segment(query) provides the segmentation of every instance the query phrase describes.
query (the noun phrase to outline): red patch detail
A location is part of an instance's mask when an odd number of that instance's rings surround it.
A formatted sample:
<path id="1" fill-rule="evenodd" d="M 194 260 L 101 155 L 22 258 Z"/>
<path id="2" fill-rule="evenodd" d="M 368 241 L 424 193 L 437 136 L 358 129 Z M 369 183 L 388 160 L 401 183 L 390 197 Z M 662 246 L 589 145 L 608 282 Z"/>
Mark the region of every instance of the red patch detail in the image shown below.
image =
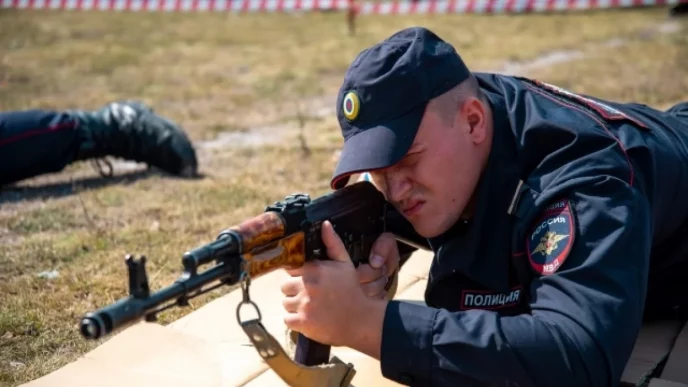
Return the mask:
<path id="1" fill-rule="evenodd" d="M 526 247 L 530 265 L 537 273 L 544 275 L 549 275 L 554 273 L 562 266 L 569 254 L 573 245 L 575 238 L 575 227 L 574 220 L 568 200 L 561 200 L 548 205 L 545 209 L 542 215 L 531 230 L 526 242 Z"/>
<path id="2" fill-rule="evenodd" d="M 345 107 L 347 111 L 347 112 L 351 112 L 353 109 L 353 103 L 351 99 L 347 99 L 345 102 Z"/>
<path id="3" fill-rule="evenodd" d="M 560 87 L 536 80 L 533 80 L 534 83 L 542 88 L 555 93 L 556 94 L 574 101 L 596 112 L 606 120 L 627 120 L 632 122 L 642 128 L 649 129 L 649 126 L 643 122 L 634 118 L 623 112 L 606 104 L 583 96 L 564 89 Z"/>

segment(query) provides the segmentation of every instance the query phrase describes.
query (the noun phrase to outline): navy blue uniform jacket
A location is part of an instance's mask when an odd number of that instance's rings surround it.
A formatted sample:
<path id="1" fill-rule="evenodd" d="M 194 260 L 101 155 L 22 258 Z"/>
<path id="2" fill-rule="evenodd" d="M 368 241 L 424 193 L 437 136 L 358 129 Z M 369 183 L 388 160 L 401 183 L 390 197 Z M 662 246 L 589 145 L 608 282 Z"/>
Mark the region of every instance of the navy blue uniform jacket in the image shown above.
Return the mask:
<path id="1" fill-rule="evenodd" d="M 477 193 L 477 212 L 468 224 L 459 223 L 443 236 L 429 240 L 435 253 L 425 297 L 427 306 L 393 301 L 388 306 L 384 323 L 381 353 L 382 375 L 403 384 L 429 386 L 617 386 L 645 314 L 671 309 L 678 301 L 674 287 L 681 283 L 672 277 L 682 266 L 684 275 L 688 253 L 688 117 L 678 111 L 661 112 L 639 104 L 613 103 L 574 94 L 540 82 L 514 77 L 477 73 L 478 78 L 491 103 L 495 119 L 493 149 Z"/>

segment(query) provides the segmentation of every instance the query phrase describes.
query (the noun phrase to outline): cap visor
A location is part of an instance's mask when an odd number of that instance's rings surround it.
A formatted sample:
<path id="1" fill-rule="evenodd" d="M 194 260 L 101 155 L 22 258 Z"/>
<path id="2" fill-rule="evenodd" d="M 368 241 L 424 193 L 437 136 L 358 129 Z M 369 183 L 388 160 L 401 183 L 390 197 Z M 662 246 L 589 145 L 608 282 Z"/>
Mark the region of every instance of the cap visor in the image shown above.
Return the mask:
<path id="1" fill-rule="evenodd" d="M 339 189 L 346 185 L 351 174 L 385 168 L 393 165 L 405 156 L 414 140 L 425 110 L 425 104 L 385 124 L 365 129 L 345 141 L 338 164 L 331 182 L 331 189 Z"/>

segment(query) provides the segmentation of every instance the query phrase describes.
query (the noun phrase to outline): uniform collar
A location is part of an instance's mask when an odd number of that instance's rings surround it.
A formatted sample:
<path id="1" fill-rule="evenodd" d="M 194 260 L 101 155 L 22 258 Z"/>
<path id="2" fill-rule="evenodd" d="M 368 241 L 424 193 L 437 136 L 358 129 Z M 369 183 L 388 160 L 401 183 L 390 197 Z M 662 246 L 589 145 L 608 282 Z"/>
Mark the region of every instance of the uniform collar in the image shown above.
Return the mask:
<path id="1" fill-rule="evenodd" d="M 519 181 L 519 167 L 516 158 L 514 141 L 504 101 L 501 96 L 486 92 L 492 107 L 494 126 L 493 144 L 486 168 L 477 187 L 476 208 L 473 218 L 468 221 L 461 220 L 445 233 L 429 241 L 436 255 L 435 267 L 436 273 L 432 273 L 434 278 L 450 272 L 460 271 L 471 279 L 493 290 L 506 292 L 510 289 L 509 278 L 512 235 L 512 222 L 507 212 Z"/>

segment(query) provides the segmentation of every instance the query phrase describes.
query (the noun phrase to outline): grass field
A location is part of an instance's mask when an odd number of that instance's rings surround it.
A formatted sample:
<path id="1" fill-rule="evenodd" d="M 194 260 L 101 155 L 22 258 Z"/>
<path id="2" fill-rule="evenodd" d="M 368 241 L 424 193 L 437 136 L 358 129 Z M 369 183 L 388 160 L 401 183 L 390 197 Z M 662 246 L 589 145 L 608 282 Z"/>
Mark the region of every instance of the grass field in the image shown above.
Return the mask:
<path id="1" fill-rule="evenodd" d="M 95 108 L 112 99 L 136 98 L 152 104 L 157 111 L 183 124 L 198 147 L 202 179 L 180 180 L 144 170 L 117 169 L 115 179 L 101 179 L 87 163 L 74 164 L 61 173 L 30 179 L 0 192 L 0 386 L 14 386 L 39 377 L 77 358 L 96 344 L 83 342 L 75 327 L 81 315 L 125 295 L 126 273 L 122 259 L 126 253 L 146 254 L 153 289 L 169 284 L 179 273 L 182 252 L 213 239 L 219 231 L 264 210 L 265 206 L 297 190 L 316 196 L 328 191 L 328 182 L 341 141 L 334 115 L 333 99 L 347 65 L 361 49 L 408 25 L 427 25 L 454 44 L 474 71 L 509 69 L 578 91 L 622 101 L 634 100 L 663 108 L 688 97 L 688 21 L 667 19 L 667 10 L 642 10 L 565 15 L 361 17 L 354 37 L 348 36 L 342 14 L 280 15 L 73 13 L 0 10 L 0 107 L 4 110 L 31 108 Z M 226 289 L 195 300 L 192 307 L 163 314 L 163 323 L 172 321 L 224 293 Z M 40 278 L 39 272 L 57 271 L 57 278 Z M 307 134 L 305 143 L 298 139 L 299 132 Z"/>

